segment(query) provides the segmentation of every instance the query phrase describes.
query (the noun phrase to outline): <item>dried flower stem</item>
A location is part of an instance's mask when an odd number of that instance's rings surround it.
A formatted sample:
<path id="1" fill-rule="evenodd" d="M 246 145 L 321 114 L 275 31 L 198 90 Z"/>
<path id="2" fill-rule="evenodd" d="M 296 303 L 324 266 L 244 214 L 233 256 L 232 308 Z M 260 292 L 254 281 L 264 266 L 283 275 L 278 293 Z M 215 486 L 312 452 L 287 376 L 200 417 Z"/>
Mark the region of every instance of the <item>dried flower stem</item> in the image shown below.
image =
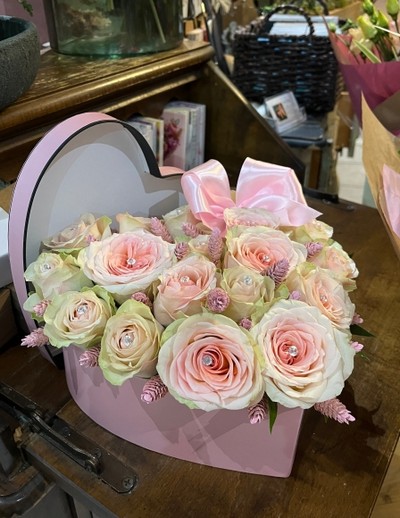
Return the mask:
<path id="1" fill-rule="evenodd" d="M 165 242 L 173 243 L 174 241 L 171 235 L 166 227 L 164 223 L 157 218 L 156 217 L 152 217 L 150 223 L 150 229 L 153 234 L 158 236 L 162 238 Z"/>
<path id="2" fill-rule="evenodd" d="M 141 401 L 147 404 L 149 404 L 158 400 L 165 396 L 168 392 L 168 389 L 161 379 L 160 376 L 156 375 L 147 381 L 144 386 L 142 392 L 141 397 Z"/>
<path id="3" fill-rule="evenodd" d="M 43 328 L 38 328 L 34 330 L 30 333 L 30 334 L 26 336 L 21 340 L 21 344 L 22 346 L 31 347 L 40 347 L 44 345 L 48 345 L 49 343 L 48 337 L 44 334 Z"/>
<path id="4" fill-rule="evenodd" d="M 316 410 L 325 416 L 335 420 L 341 423 L 349 424 L 351 422 L 355 421 L 354 415 L 353 417 L 350 412 L 345 405 L 341 403 L 339 399 L 335 398 L 321 403 L 314 404 L 315 411 Z"/>
<path id="5" fill-rule="evenodd" d="M 258 404 L 253 405 L 248 408 L 248 413 L 249 419 L 251 424 L 257 424 L 266 419 L 266 418 L 268 414 L 268 408 L 265 400 L 263 397 Z"/>
<path id="6" fill-rule="evenodd" d="M 80 366 L 90 368 L 98 366 L 98 359 L 100 351 L 100 347 L 92 347 L 81 354 L 79 358 L 79 362 Z"/>

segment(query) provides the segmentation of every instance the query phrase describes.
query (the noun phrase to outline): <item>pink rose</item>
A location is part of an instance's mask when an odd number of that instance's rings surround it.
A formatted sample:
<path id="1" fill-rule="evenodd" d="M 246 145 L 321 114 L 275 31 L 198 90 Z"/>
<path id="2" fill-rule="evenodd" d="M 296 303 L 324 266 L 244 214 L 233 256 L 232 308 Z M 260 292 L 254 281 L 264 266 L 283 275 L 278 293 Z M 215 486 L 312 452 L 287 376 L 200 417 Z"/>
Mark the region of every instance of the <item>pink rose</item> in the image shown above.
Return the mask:
<path id="1" fill-rule="evenodd" d="M 264 352 L 266 364 L 263 374 L 266 385 L 266 394 L 274 401 L 290 408 L 297 407 L 306 409 L 318 402 L 322 402 L 336 397 L 341 393 L 345 381 L 353 371 L 355 350 L 350 346 L 351 335 L 334 327 L 328 318 L 321 314 L 319 310 L 300 301 L 282 300 L 272 306 L 250 332 Z"/>
<path id="2" fill-rule="evenodd" d="M 221 315 L 204 313 L 175 321 L 164 331 L 157 366 L 157 371 L 173 397 L 190 408 L 197 408 L 208 411 L 224 408 L 234 410 L 245 408 L 260 401 L 264 392 L 264 386 L 261 373 L 262 365 L 262 356 L 250 334 L 230 319 Z"/>
<path id="3" fill-rule="evenodd" d="M 316 267 L 310 263 L 301 265 L 290 274 L 285 283 L 290 291 L 295 291 L 300 293 L 300 298 L 307 303 L 318 308 L 322 314 L 328 317 L 335 326 L 339 328 L 349 328 L 353 318 L 355 310 L 355 306 L 351 301 L 348 294 L 340 282 L 332 276 L 331 272 Z"/>
<path id="4" fill-rule="evenodd" d="M 286 259 L 289 264 L 289 271 L 302 262 L 306 261 L 307 253 L 305 246 L 291 241 L 286 234 L 281 231 L 272 229 L 265 227 L 237 227 L 228 231 L 226 238 L 228 251 L 225 257 L 225 267 L 232 267 L 241 265 L 256 271 L 261 272 L 276 264 L 279 260 Z"/>
<path id="5" fill-rule="evenodd" d="M 163 270 L 171 266 L 175 260 L 174 255 L 175 245 L 165 242 L 160 238 L 143 229 L 139 229 L 133 232 L 127 232 L 123 234 L 115 234 L 101 242 L 94 242 L 80 252 L 78 261 L 87 277 L 110 292 L 117 302 L 121 303 L 129 298 L 133 293 L 146 290 L 156 281 Z"/>
<path id="6" fill-rule="evenodd" d="M 162 274 L 160 278 L 161 282 L 158 288 L 158 292 L 155 298 L 153 310 L 156 318 L 162 325 L 167 326 L 181 313 L 187 316 L 201 312 L 202 304 L 208 293 L 212 289 L 216 287 L 216 265 L 202 255 L 194 254 L 186 257 Z"/>

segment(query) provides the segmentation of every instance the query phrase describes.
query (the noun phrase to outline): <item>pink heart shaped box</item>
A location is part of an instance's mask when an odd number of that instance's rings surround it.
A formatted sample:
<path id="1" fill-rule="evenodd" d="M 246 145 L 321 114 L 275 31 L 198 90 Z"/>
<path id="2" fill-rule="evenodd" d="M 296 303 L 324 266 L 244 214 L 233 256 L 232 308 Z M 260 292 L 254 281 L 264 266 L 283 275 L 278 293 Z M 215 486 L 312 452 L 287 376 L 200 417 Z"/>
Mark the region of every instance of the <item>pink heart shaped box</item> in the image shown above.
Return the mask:
<path id="1" fill-rule="evenodd" d="M 24 280 L 24 272 L 28 264 L 37 258 L 42 239 L 69 225 L 84 212 L 111 216 L 125 211 L 138 216 L 161 215 L 185 203 L 181 189 L 179 177 L 161 178 L 154 155 L 143 137 L 127 124 L 102 113 L 84 113 L 70 118 L 54 127 L 34 148 L 23 167 L 16 183 L 9 219 L 9 250 L 13 281 L 21 308 L 27 297 L 28 288 Z M 192 410 L 174 400 L 170 395 L 150 405 L 141 402 L 140 397 L 144 381 L 140 379 L 127 380 L 120 388 L 106 382 L 99 368 L 82 368 L 79 364 L 81 349 L 71 346 L 63 349 L 66 379 L 72 397 L 83 412 L 98 424 L 119 437 L 150 450 L 184 460 L 237 471 L 281 477 L 288 477 L 292 469 L 303 412 L 301 409 L 287 409 L 280 406 L 272 435 L 269 431 L 267 420 L 257 425 L 250 425 L 246 410 L 238 411 L 225 410 L 209 412 Z M 30 330 L 36 327 L 29 314 L 23 313 Z M 42 352 L 48 359 L 53 360 L 51 349 Z"/>

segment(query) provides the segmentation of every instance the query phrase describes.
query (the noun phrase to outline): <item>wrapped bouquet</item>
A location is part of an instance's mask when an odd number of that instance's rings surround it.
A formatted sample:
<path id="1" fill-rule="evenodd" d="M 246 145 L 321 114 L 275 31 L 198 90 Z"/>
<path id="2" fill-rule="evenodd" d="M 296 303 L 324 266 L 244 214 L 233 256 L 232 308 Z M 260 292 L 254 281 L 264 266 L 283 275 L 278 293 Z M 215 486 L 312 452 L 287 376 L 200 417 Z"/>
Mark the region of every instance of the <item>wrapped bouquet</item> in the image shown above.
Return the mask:
<path id="1" fill-rule="evenodd" d="M 364 96 L 370 108 L 374 110 L 381 106 L 382 116 L 381 121 L 391 132 L 396 133 L 400 131 L 400 125 L 397 120 L 393 121 L 393 110 L 397 111 L 399 100 L 396 96 L 399 90 L 400 72 L 399 60 L 400 52 L 399 15 L 400 5 L 398 0 L 387 0 L 386 5 L 386 13 L 376 8 L 372 0 L 364 0 L 362 4 L 363 13 L 353 22 L 348 22 L 342 29 L 341 34 L 334 31 L 330 33 L 331 42 L 360 124 L 362 124 L 361 105 L 361 96 Z M 386 102 L 390 103 L 386 110 L 384 105 Z"/>
<path id="2" fill-rule="evenodd" d="M 84 214 L 77 222 L 44 240 L 38 258 L 27 267 L 24 278 L 34 287 L 24 305 L 39 326 L 21 342 L 26 346 L 80 347 L 80 368 L 98 368 L 108 383 L 119 386 L 137 377 L 145 379 L 141 399 L 144 405 L 160 399 L 167 393 L 187 407 L 207 411 L 248 409 L 250 422 L 256 423 L 268 416 L 272 427 L 279 403 L 288 408 L 314 408 L 340 422 L 348 423 L 355 419 L 338 398 L 353 369 L 355 354 L 363 348 L 353 337 L 362 322 L 348 294 L 356 288 L 357 269 L 353 260 L 332 237 L 333 229 L 317 219 L 320 214 L 307 206 L 300 186 L 292 169 L 247 159 L 243 165 L 235 193 L 230 190 L 227 174 L 219 162 L 212 160 L 183 174 L 182 187 L 187 203 L 159 218 L 137 217 L 133 214 Z"/>

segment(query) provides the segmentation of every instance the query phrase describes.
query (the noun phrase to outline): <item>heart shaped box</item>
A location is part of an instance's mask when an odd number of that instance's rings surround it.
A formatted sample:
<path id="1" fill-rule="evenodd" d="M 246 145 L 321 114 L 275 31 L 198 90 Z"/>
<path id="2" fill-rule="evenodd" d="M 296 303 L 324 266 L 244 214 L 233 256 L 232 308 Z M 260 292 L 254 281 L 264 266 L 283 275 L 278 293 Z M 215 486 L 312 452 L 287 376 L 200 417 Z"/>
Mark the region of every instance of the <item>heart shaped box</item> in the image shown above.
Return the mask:
<path id="1" fill-rule="evenodd" d="M 28 295 L 28 287 L 24 280 L 24 272 L 27 266 L 37 258 L 42 240 L 70 224 L 85 212 L 113 216 L 120 212 L 143 216 L 159 216 L 185 203 L 181 190 L 179 177 L 162 178 L 152 151 L 141 134 L 125 123 L 102 113 L 85 113 L 70 118 L 56 126 L 37 144 L 22 168 L 15 187 L 9 222 L 9 251 L 13 281 L 21 308 Z M 235 411 L 224 410 L 209 412 L 189 409 L 168 395 L 149 406 L 140 401 L 144 380 L 133 378 L 117 388 L 105 380 L 99 367 L 83 368 L 79 365 L 80 348 L 71 346 L 62 350 L 68 387 L 72 397 L 83 412 L 98 424 L 119 437 L 150 450 L 184 460 L 237 471 L 280 477 L 288 477 L 292 469 L 303 410 L 280 407 L 273 431 L 269 432 L 267 419 L 256 426 L 249 423 L 247 410 Z M 53 348 L 41 348 L 43 356 L 57 363 Z M 23 312 L 30 331 L 36 327 L 29 314 Z"/>

